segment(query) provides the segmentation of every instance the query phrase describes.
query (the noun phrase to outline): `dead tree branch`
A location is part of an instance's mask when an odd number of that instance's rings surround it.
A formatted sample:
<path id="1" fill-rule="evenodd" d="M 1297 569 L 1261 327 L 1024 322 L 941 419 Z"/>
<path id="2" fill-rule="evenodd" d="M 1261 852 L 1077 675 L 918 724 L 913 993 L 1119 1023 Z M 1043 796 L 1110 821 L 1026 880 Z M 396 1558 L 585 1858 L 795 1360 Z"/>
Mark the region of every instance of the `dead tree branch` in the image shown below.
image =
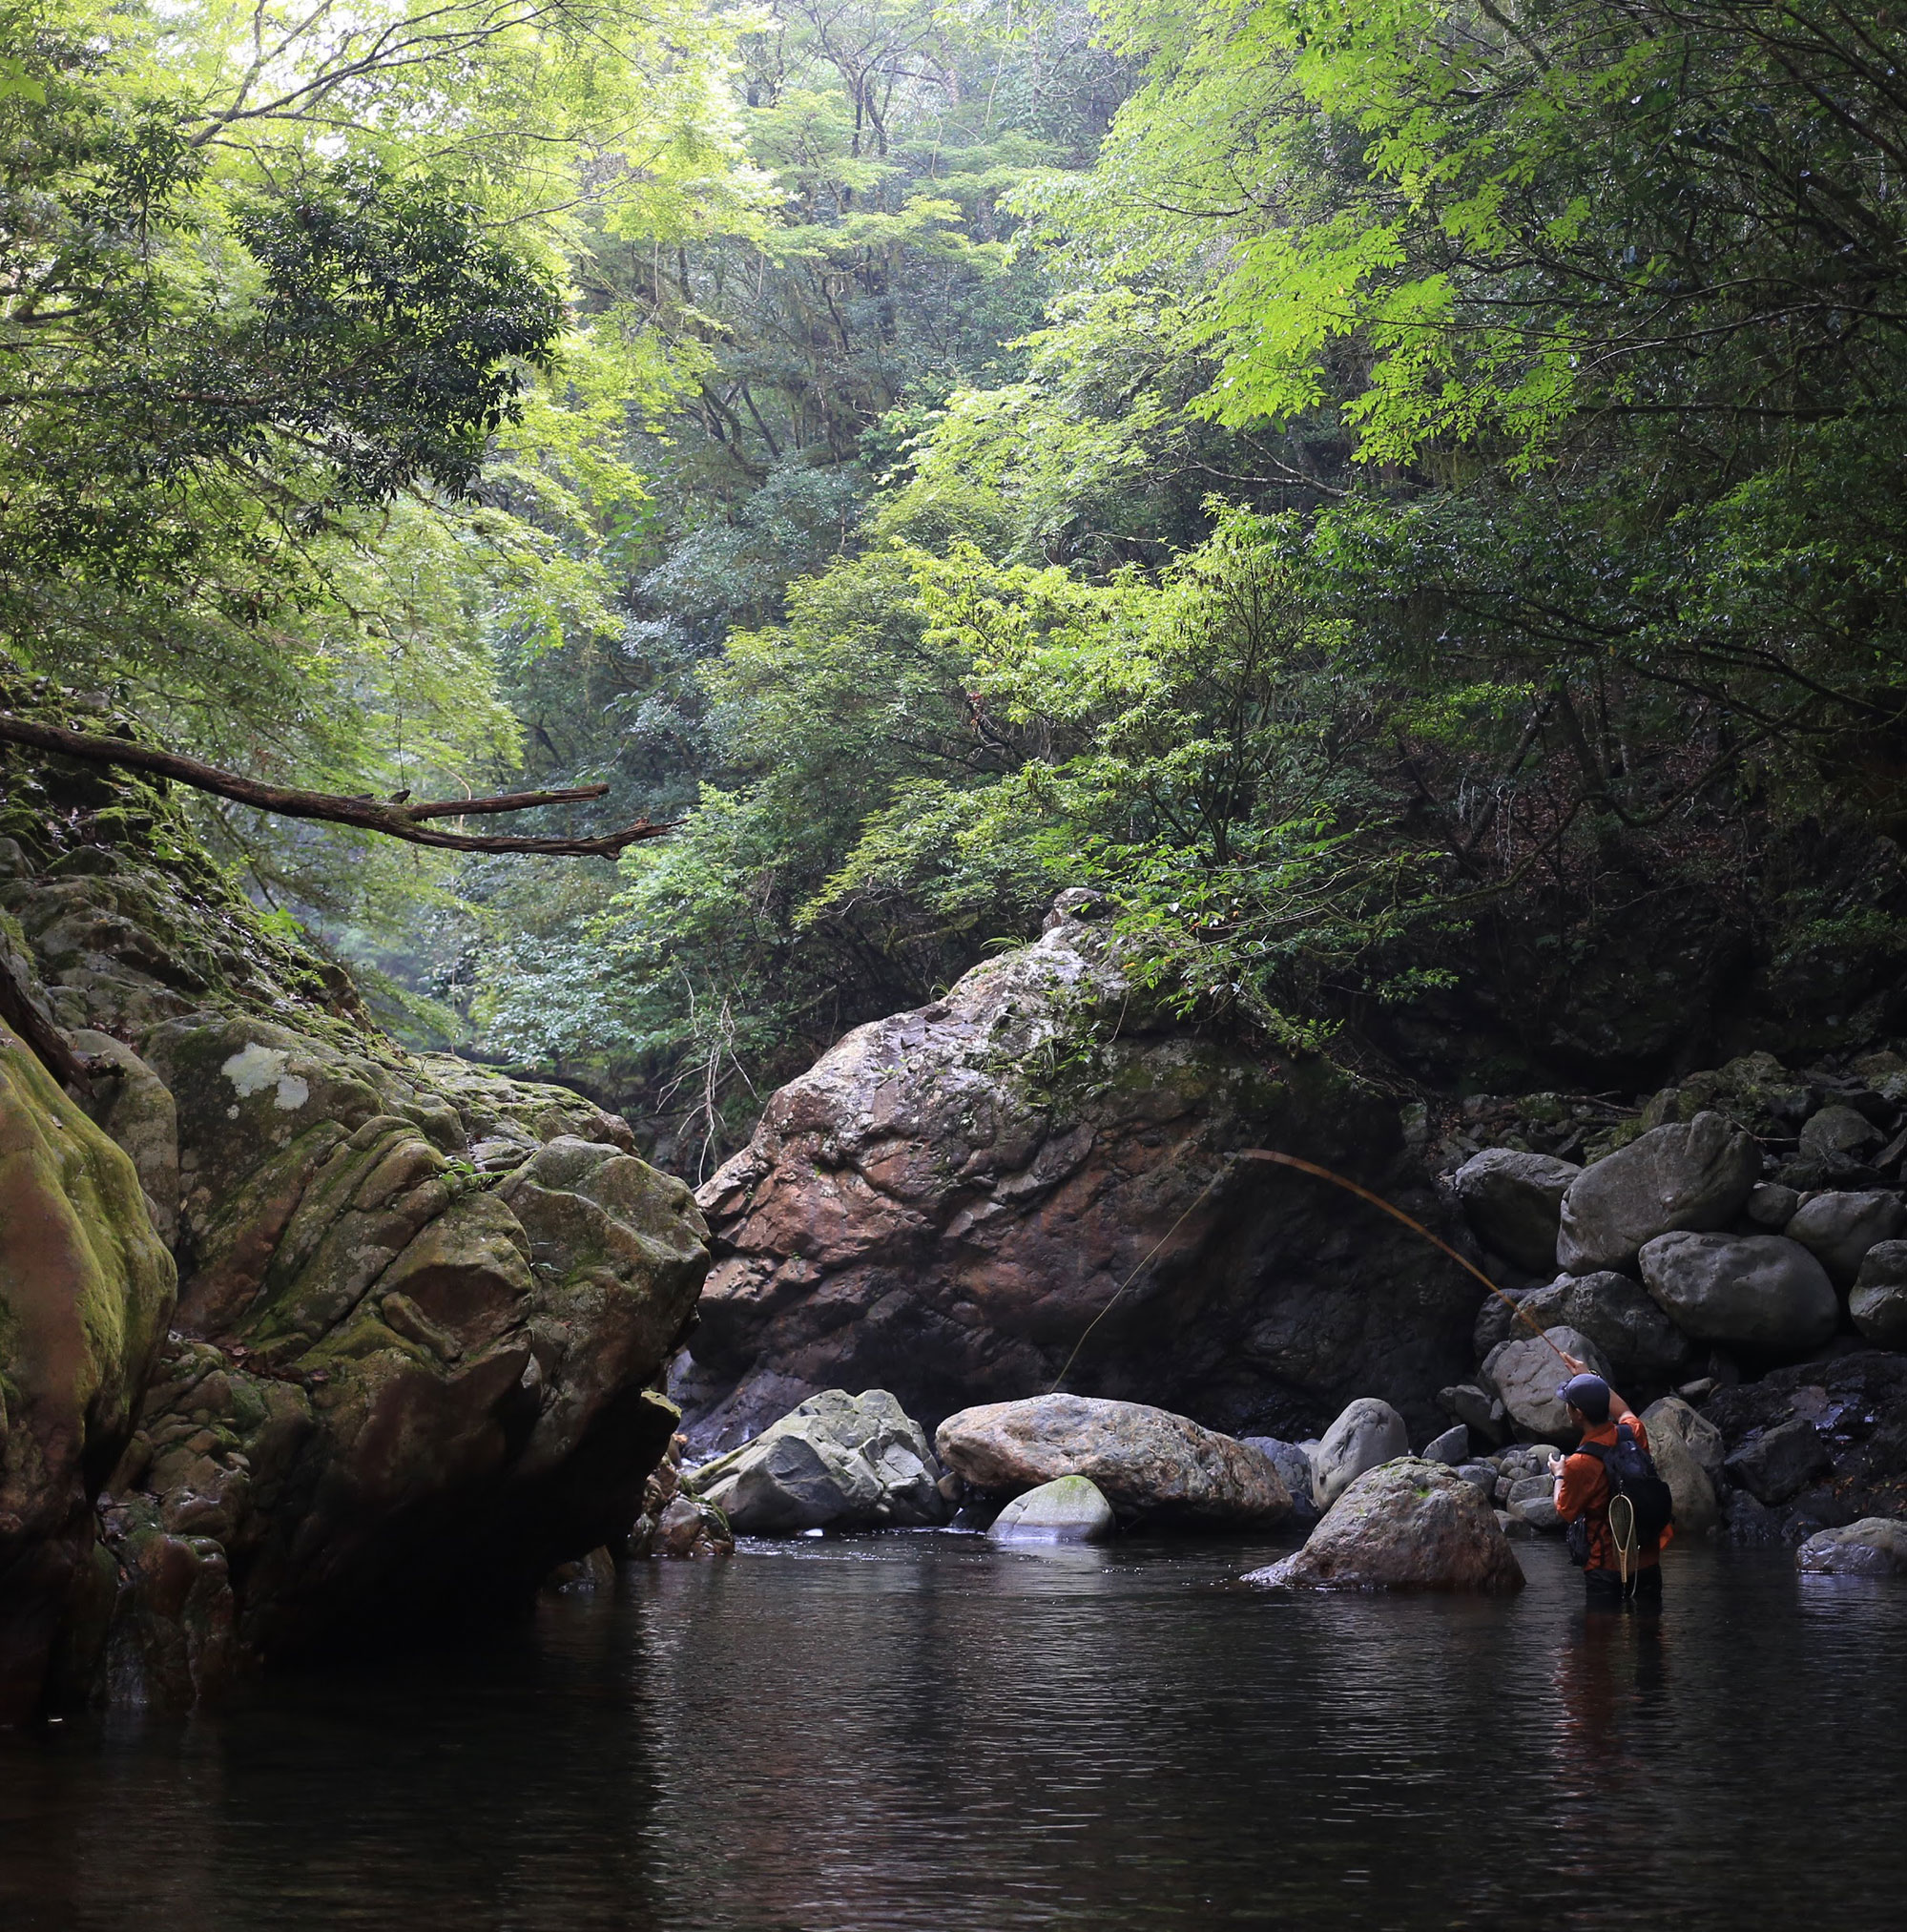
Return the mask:
<path id="1" fill-rule="evenodd" d="M 476 835 L 438 830 L 423 821 L 445 817 L 507 813 L 602 798 L 610 787 L 600 784 L 559 790 L 413 803 L 320 793 L 268 784 L 129 739 L 76 732 L 0 713 L 0 741 L 157 776 L 271 814 L 342 824 L 426 846 L 486 853 L 614 857 L 631 844 L 666 834 L 671 828 L 643 819 L 615 832 L 583 838 Z"/>

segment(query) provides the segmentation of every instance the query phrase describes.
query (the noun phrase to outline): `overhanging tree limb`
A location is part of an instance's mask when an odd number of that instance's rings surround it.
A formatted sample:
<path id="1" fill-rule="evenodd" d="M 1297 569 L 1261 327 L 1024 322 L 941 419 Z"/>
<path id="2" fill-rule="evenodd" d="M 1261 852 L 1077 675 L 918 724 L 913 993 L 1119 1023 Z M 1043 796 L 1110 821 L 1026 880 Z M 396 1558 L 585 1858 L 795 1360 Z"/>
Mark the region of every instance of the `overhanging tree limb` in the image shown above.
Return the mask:
<path id="1" fill-rule="evenodd" d="M 671 828 L 643 819 L 620 830 L 593 837 L 573 838 L 465 834 L 440 830 L 423 821 L 453 816 L 497 814 L 602 798 L 610 788 L 605 784 L 466 800 L 444 800 L 412 803 L 321 793 L 271 785 L 129 739 L 77 732 L 0 713 L 0 743 L 14 743 L 55 754 L 151 774 L 273 814 L 342 824 L 419 844 L 462 851 L 613 858 L 631 844 L 665 834 Z"/>

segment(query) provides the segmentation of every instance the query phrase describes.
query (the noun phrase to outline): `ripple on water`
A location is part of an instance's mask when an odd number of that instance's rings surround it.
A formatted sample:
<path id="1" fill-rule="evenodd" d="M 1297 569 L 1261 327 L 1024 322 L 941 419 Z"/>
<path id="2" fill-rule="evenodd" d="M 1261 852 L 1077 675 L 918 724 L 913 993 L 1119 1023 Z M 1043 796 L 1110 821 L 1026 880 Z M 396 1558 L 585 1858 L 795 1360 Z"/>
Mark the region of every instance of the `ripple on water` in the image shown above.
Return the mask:
<path id="1" fill-rule="evenodd" d="M 1531 1588 L 1516 1600 L 1272 1597 L 1233 1584 L 1270 1552 L 1254 1546 L 1129 1541 L 1103 1548 L 998 1549 L 979 1537 L 924 1533 L 750 1544 L 729 1564 L 637 1566 L 616 1599 L 550 1601 L 525 1631 L 425 1658 L 276 1680 L 222 1712 L 184 1720 L 96 1719 L 0 1738 L 0 1922 L 10 1930 L 337 1928 L 657 1928 L 657 1932 L 1002 1932 L 1014 1927 L 1478 1927 L 1603 1924 L 1727 1928 L 1785 1916 L 1841 1929 L 1896 1924 L 1907 1874 L 1901 1795 L 1907 1788 L 1907 1585 L 1797 1577 L 1786 1555 L 1672 1550 L 1661 1618 L 1586 1616 L 1560 1549 L 1528 1548 Z"/>

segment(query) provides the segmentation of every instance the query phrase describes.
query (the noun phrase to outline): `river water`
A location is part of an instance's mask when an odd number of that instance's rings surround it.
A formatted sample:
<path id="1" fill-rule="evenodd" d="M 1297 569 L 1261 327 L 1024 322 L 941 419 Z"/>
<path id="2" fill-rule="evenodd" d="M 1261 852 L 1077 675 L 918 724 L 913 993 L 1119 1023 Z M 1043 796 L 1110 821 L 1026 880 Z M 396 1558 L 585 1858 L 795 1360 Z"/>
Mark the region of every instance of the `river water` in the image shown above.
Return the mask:
<path id="1" fill-rule="evenodd" d="M 0 1924 L 10 1932 L 261 1932 L 262 1927 L 685 1932 L 1005 1932 L 1005 1928 L 1399 1927 L 1900 1925 L 1907 1905 L 1907 1584 L 1797 1577 L 1786 1553 L 1671 1550 L 1661 1617 L 1586 1613 L 1577 1578 L 1553 1544 L 1522 1548 L 1531 1587 L 1517 1600 L 1270 1598 L 1228 1582 L 1270 1549 L 1131 1541 L 1102 1550 L 1002 1552 L 972 1537 L 923 1533 L 752 1546 L 725 1564 L 633 1566 L 615 1597 L 548 1599 L 530 1628 L 433 1655 L 271 1680 L 216 1714 L 184 1720 L 108 1717 L 0 1735 Z"/>

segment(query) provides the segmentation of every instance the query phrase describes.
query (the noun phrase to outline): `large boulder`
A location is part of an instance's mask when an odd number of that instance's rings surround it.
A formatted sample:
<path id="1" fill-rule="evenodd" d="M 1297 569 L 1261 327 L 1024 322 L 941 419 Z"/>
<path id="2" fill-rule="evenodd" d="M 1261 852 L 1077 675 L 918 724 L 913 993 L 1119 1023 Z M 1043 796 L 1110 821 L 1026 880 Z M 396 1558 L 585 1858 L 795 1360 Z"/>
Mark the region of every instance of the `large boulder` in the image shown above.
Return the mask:
<path id="1" fill-rule="evenodd" d="M 1522 1589 L 1526 1579 L 1488 1501 L 1474 1485 L 1444 1465 L 1406 1457 L 1366 1471 L 1344 1491 L 1297 1552 L 1244 1579 L 1261 1587 L 1293 1589 L 1424 1589 L 1504 1594 Z"/>
<path id="2" fill-rule="evenodd" d="M 1522 1334 L 1499 1345 L 1485 1361 L 1480 1372 L 1483 1381 L 1499 1395 L 1519 1436 L 1526 1442 L 1572 1443 L 1576 1437 L 1569 1424 L 1566 1408 L 1556 1392 L 1571 1374 L 1561 1359 L 1565 1354 L 1582 1361 L 1590 1372 L 1609 1376 L 1609 1366 L 1593 1341 L 1576 1329 L 1558 1324 L 1538 1336 Z"/>
<path id="3" fill-rule="evenodd" d="M 1804 1247 L 1782 1236 L 1679 1233 L 1661 1236 L 1644 1246 L 1639 1261 L 1648 1290 L 1681 1330 L 1697 1340 L 1720 1343 L 1765 1358 L 1795 1357 L 1819 1347 L 1833 1336 L 1839 1322 L 1839 1303 L 1824 1268 Z"/>
<path id="4" fill-rule="evenodd" d="M 935 1439 L 941 1460 L 976 1490 L 1010 1496 L 1068 1475 L 1086 1475 L 1095 1483 L 1122 1520 L 1219 1527 L 1269 1525 L 1284 1519 L 1291 1511 L 1291 1497 L 1273 1464 L 1256 1451 L 1177 1415 L 1143 1404 L 1058 1394 L 968 1408 L 943 1421 Z"/>
<path id="5" fill-rule="evenodd" d="M 1720 1521 L 1720 1508 L 1715 1483 L 1691 1448 L 1682 1413 L 1687 1404 L 1669 1410 L 1667 1400 L 1650 1406 L 1642 1416 L 1657 1472 L 1670 1488 L 1677 1533 L 1689 1538 L 1710 1534 Z"/>
<path id="6" fill-rule="evenodd" d="M 1098 1543 L 1106 1540 L 1116 1532 L 1116 1517 L 1105 1496 L 1089 1479 L 1082 1476 L 1064 1476 L 1016 1497 L 1002 1509 L 987 1532 L 992 1540 L 1007 1543 L 1062 1544 Z"/>
<path id="7" fill-rule="evenodd" d="M 0 939 L 25 994 L 95 1061 L 90 1114 L 123 1148 L 129 1197 L 110 1217 L 122 1240 L 136 1226 L 177 1232 L 178 1303 L 150 1373 L 127 1371 L 127 1427 L 102 1398 L 83 1455 L 103 1545 L 74 1577 L 60 1642 L 65 1695 L 111 1694 L 175 1702 L 211 1690 L 224 1665 L 441 1627 L 445 1618 L 525 1604 L 553 1566 L 626 1537 L 677 1412 L 648 1387 L 678 1345 L 706 1267 L 705 1230 L 687 1189 L 634 1158 L 629 1126 L 571 1091 L 511 1080 L 448 1056 L 405 1053 L 375 1027 L 343 971 L 263 923 L 203 854 L 173 800 L 145 781 L 0 750 Z M 9 709 L 32 708 L 35 694 L 0 688 Z M 129 1319 L 126 1359 L 138 1357 L 138 1325 Z"/>
<path id="8" fill-rule="evenodd" d="M 772 1536 L 829 1526 L 840 1527 L 922 1526 L 944 1521 L 946 1509 L 938 1485 L 943 1473 L 923 1432 L 886 1390 L 869 1390 L 857 1397 L 837 1389 L 807 1400 L 746 1445 L 696 1469 L 684 1478 L 695 1493 L 723 1511 L 734 1530 Z"/>
<path id="9" fill-rule="evenodd" d="M 1451 1178 L 1451 1185 L 1480 1240 L 1488 1249 L 1534 1276 L 1547 1275 L 1555 1266 L 1563 1196 L 1584 1169 L 1547 1154 L 1493 1147 L 1472 1156 Z"/>
<path id="10" fill-rule="evenodd" d="M 1470 1278 L 1417 1236 L 1319 1179 L 1236 1154 L 1246 1147 L 1296 1148 L 1438 1223 L 1446 1212 L 1407 1148 L 1397 1110 L 1316 1058 L 1266 1059 L 1183 1024 L 1126 978 L 1090 904 L 1063 905 L 1038 943 L 978 966 L 933 1005 L 859 1028 L 770 1100 L 752 1142 L 699 1191 L 716 1252 L 689 1356 L 671 1383 L 701 1453 L 737 1444 L 801 1396 L 828 1386 L 884 1385 L 923 1421 L 1065 1381 L 1087 1394 L 1160 1402 L 1229 1430 L 1303 1440 L 1358 1394 L 1381 1396 L 1425 1430 L 1434 1421 L 1428 1393 L 1466 1371 Z"/>
<path id="11" fill-rule="evenodd" d="M 1907 1575 L 1907 1521 L 1869 1516 L 1848 1525 L 1822 1529 L 1806 1540 L 1796 1551 L 1796 1567 L 1803 1572 L 1816 1574 Z"/>
<path id="12" fill-rule="evenodd" d="M 18 1722 L 39 1704 L 54 1634 L 75 1581 L 93 1560 L 94 1496 L 131 1436 L 140 1392 L 164 1338 L 176 1286 L 173 1261 L 152 1227 L 135 1164 L 69 1097 L 15 1034 L 0 1024 L 0 1724 Z"/>
<path id="13" fill-rule="evenodd" d="M 1691 1354 L 1691 1342 L 1636 1280 L 1611 1270 L 1578 1276 L 1563 1276 L 1549 1285 L 1530 1291 L 1518 1301 L 1518 1317 L 1500 1339 L 1510 1340 L 1529 1332 L 1525 1318 L 1544 1329 L 1559 1325 L 1572 1329 L 1595 1344 L 1615 1382 L 1627 1392 L 1674 1383 L 1684 1374 Z"/>
<path id="14" fill-rule="evenodd" d="M 555 1564 L 627 1533 L 647 1471 L 674 1430 L 674 1408 L 644 1394 L 691 1314 L 707 1257 L 689 1191 L 626 1152 L 623 1140 L 557 1131 L 540 1141 L 516 1119 L 464 1112 L 443 1090 L 308 1035 L 256 1020 L 206 1017 L 164 1022 L 144 1044 L 177 1106 L 187 1271 L 176 1320 L 182 1337 L 142 1406 L 139 1428 L 113 1488 L 152 1494 L 168 1527 L 218 1538 L 243 1582 L 238 1627 L 248 1650 L 266 1655 L 324 1644 L 371 1614 L 409 1619 L 439 1604 L 527 1593 Z M 545 1127 L 591 1126 L 585 1109 L 551 1099 Z M 488 1166 L 469 1158 L 482 1133 Z"/>
<path id="15" fill-rule="evenodd" d="M 1311 1457 L 1313 1501 L 1319 1510 L 1328 1510 L 1353 1481 L 1373 1467 L 1409 1453 L 1408 1432 L 1403 1418 L 1387 1403 L 1370 1397 L 1352 1402 L 1333 1422 Z"/>
<path id="16" fill-rule="evenodd" d="M 1655 1237 L 1675 1231 L 1704 1232 L 1724 1228 L 1740 1214 L 1761 1174 L 1761 1155 L 1756 1142 L 1719 1112 L 1704 1111 L 1689 1122 L 1658 1126 L 1582 1172 L 1564 1195 L 1557 1253 L 1559 1267 L 1570 1274 L 1633 1270 L 1641 1248 Z"/>
<path id="17" fill-rule="evenodd" d="M 1876 1244 L 1863 1257 L 1849 1300 L 1850 1316 L 1860 1334 L 1878 1348 L 1907 1349 L 1907 1240 L 1889 1240 Z"/>
<path id="18" fill-rule="evenodd" d="M 1855 1282 L 1867 1253 L 1878 1243 L 1894 1241 L 1907 1227 L 1907 1211 L 1897 1195 L 1876 1191 L 1862 1192 L 1832 1192 L 1819 1194 L 1803 1203 L 1782 1230 L 1788 1238 L 1807 1248 L 1818 1259 L 1834 1283 L 1845 1290 Z"/>

